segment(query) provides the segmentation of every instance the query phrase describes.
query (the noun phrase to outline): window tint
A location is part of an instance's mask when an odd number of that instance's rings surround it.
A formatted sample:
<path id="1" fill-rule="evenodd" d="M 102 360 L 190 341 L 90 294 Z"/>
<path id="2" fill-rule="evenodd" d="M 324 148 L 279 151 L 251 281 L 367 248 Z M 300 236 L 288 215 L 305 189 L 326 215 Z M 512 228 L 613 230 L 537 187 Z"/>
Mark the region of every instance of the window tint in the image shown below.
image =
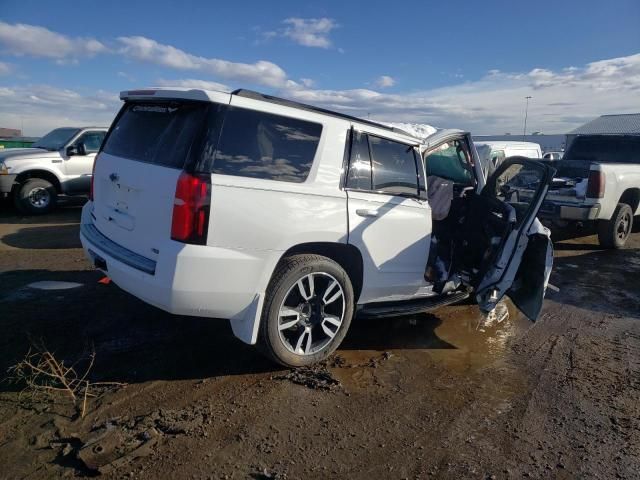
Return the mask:
<path id="1" fill-rule="evenodd" d="M 83 142 L 87 153 L 95 153 L 99 150 L 103 140 L 105 136 L 105 132 L 87 132 L 82 135 L 79 138 L 75 143 L 76 145 Z"/>
<path id="2" fill-rule="evenodd" d="M 369 136 L 369 140 L 373 169 L 373 190 L 395 195 L 418 195 L 418 180 L 414 150 L 412 146 L 373 136 Z"/>
<path id="3" fill-rule="evenodd" d="M 372 190 L 371 162 L 367 135 L 360 132 L 354 131 L 352 137 L 351 153 L 347 181 L 347 187 L 360 190 Z"/>
<path id="4" fill-rule="evenodd" d="M 447 142 L 437 147 L 425 157 L 425 165 L 427 176 L 436 176 L 453 181 L 460 184 L 469 185 L 473 185 L 473 175 L 469 169 L 471 164 L 466 149 L 461 141 L 455 140 L 456 141 Z"/>
<path id="5" fill-rule="evenodd" d="M 175 103 L 167 104 L 151 103 L 147 104 L 135 103 L 128 103 L 125 107 L 105 143 L 103 150 L 106 153 L 134 160 L 175 168 L 183 168 L 187 155 L 197 132 L 201 129 L 202 123 L 208 104 L 200 103 Z"/>
<path id="6" fill-rule="evenodd" d="M 322 130 L 322 125 L 272 114 L 245 109 L 230 107 L 225 118 L 212 169 L 212 173 L 282 181 L 300 183 L 306 180 L 312 166 Z"/>
<path id="7" fill-rule="evenodd" d="M 570 145 L 568 151 L 564 154 L 563 159 L 568 160 L 580 160 L 604 162 L 617 163 L 640 163 L 640 136 L 628 135 L 629 136 L 605 135 L 598 136 L 578 136 Z"/>

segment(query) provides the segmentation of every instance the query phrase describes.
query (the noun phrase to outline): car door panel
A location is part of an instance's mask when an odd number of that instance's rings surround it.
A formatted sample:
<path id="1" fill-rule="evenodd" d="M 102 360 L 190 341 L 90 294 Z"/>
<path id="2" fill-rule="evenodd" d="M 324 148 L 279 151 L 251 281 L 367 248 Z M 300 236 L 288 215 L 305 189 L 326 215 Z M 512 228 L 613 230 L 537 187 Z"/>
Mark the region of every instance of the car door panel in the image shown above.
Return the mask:
<path id="1" fill-rule="evenodd" d="M 78 154 L 69 156 L 63 151 L 65 173 L 68 177 L 65 188 L 68 192 L 88 192 L 90 187 L 92 169 L 94 160 L 105 133 L 104 131 L 85 131 L 72 141 L 69 146 L 75 146 L 81 142 L 85 143 L 87 154 L 82 156 Z"/>
<path id="2" fill-rule="evenodd" d="M 349 136 L 348 168 L 346 182 L 349 235 L 348 242 L 360 250 L 363 261 L 363 285 L 359 303 L 402 299 L 431 293 L 430 285 L 423 280 L 431 237 L 431 210 L 424 197 L 424 172 L 420 156 L 413 146 L 352 130 Z"/>
<path id="3" fill-rule="evenodd" d="M 423 201 L 379 194 L 354 191 L 348 191 L 349 242 L 360 250 L 363 260 L 363 285 L 360 303 L 387 300 L 396 297 L 417 295 L 428 286 L 424 279 L 424 274 L 431 236 L 430 210 L 427 203 Z"/>
<path id="4" fill-rule="evenodd" d="M 523 279 L 520 267 L 530 242 L 530 231 L 554 173 L 552 168 L 542 163 L 522 158 L 513 158 L 506 161 L 488 178 L 487 183 L 480 194 L 469 194 L 460 219 L 461 228 L 455 241 L 456 251 L 454 255 L 457 270 L 464 281 L 475 289 L 477 302 L 482 310 L 490 311 L 506 293 L 515 291 L 520 304 L 525 305 L 528 297 L 545 290 L 544 280 L 538 282 L 543 289 L 529 287 L 525 289 L 518 288 L 518 271 Z M 542 254 L 529 253 L 525 266 L 535 259 L 541 258 Z M 533 320 L 540 310 L 525 307 Z M 530 248 L 542 250 L 537 240 Z M 549 253 L 544 249 L 545 263 Z M 529 298 L 530 304 L 536 304 L 535 300 Z"/>

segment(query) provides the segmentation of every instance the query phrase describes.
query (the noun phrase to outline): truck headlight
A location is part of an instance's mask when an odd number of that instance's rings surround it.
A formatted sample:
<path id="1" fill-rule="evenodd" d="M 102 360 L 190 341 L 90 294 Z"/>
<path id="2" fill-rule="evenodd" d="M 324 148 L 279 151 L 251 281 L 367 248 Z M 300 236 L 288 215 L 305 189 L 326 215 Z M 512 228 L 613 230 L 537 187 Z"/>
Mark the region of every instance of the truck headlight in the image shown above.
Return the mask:
<path id="1" fill-rule="evenodd" d="M 2 162 L 0 162 L 0 175 L 7 175 L 9 174 L 9 170 L 6 165 Z"/>

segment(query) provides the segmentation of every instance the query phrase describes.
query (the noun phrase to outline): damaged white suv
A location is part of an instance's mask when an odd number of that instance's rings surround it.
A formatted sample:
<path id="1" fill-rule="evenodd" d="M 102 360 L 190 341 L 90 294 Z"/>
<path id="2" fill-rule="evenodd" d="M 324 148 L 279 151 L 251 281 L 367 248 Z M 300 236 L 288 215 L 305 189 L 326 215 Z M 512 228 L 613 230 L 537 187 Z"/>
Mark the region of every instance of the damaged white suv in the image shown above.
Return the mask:
<path id="1" fill-rule="evenodd" d="M 88 257 L 120 287 L 147 302 L 171 313 L 230 319 L 234 334 L 246 343 L 259 344 L 270 357 L 284 365 L 301 366 L 326 358 L 343 340 L 353 316 L 393 316 L 424 311 L 473 296 L 483 310 L 490 311 L 506 293 L 532 321 L 539 313 L 551 266 L 552 251 L 548 233 L 535 218 L 554 171 L 547 165 L 525 159 L 507 160 L 485 183 L 468 133 L 442 130 L 423 141 L 392 127 L 245 90 L 228 93 L 201 90 L 149 89 L 121 93 L 125 104 L 115 120 L 95 161 L 91 199 L 82 210 L 81 240 Z M 437 230 L 439 242 L 432 242 L 432 231 Z"/>

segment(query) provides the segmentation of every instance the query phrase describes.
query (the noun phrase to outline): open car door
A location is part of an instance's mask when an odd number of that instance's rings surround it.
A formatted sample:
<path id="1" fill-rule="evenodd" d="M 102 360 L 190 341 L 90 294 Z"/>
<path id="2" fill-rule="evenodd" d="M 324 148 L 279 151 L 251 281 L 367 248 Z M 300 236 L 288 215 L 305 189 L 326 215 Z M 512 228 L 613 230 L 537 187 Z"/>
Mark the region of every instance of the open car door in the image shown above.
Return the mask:
<path id="1" fill-rule="evenodd" d="M 506 293 L 517 307 L 531 320 L 535 320 L 539 314 L 551 269 L 553 252 L 549 231 L 541 225 L 536 216 L 556 170 L 543 163 L 521 157 L 513 157 L 503 162 L 489 178 L 480 193 L 472 192 L 460 200 L 455 208 L 458 225 L 453 235 L 452 270 L 457 273 L 464 284 L 473 288 L 478 306 L 484 311 L 491 311 Z"/>

